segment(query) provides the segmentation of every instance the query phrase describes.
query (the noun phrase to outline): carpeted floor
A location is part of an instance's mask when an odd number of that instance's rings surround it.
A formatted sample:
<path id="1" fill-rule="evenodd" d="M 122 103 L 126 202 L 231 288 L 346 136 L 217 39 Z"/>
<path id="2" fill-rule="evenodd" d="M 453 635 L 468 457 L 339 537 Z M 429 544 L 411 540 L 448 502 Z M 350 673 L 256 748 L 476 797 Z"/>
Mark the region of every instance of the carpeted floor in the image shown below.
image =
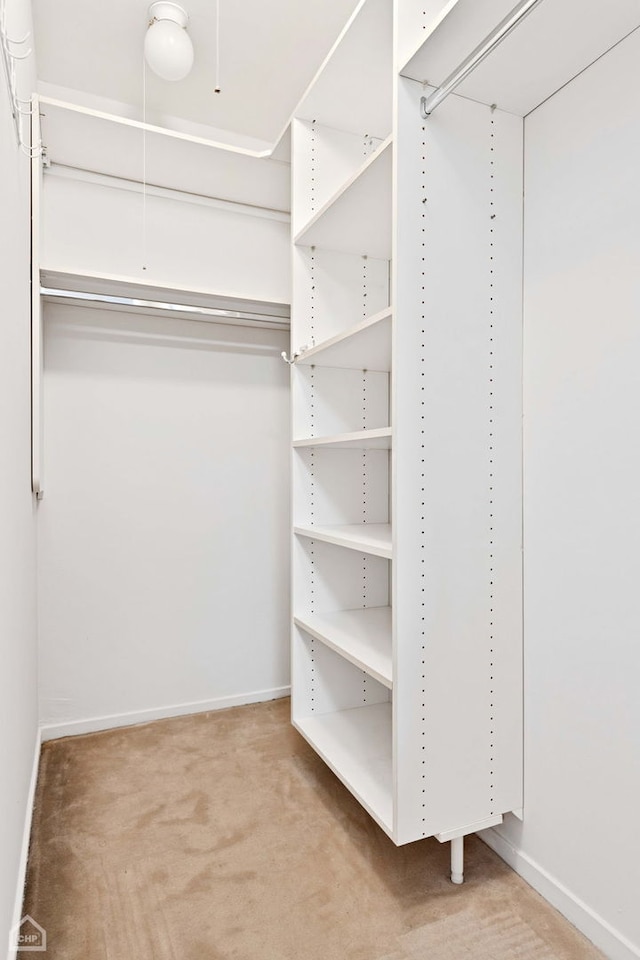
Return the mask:
<path id="1" fill-rule="evenodd" d="M 449 847 L 431 840 L 396 848 L 288 724 L 288 699 L 51 742 L 43 750 L 31 849 L 25 910 L 48 931 L 48 960 L 380 960 L 597 960 L 603 956 L 475 837 L 467 839 L 465 885 L 456 888 L 448 881 Z"/>

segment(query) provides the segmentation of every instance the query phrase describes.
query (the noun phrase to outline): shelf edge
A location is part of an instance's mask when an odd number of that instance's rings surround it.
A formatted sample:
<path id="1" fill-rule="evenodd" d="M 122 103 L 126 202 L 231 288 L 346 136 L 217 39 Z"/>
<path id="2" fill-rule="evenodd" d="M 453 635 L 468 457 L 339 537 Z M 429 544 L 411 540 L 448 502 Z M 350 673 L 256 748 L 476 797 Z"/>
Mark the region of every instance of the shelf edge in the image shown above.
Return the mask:
<path id="1" fill-rule="evenodd" d="M 317 528 L 305 527 L 296 525 L 293 529 L 294 534 L 310 539 L 315 539 L 326 542 L 349 549 L 355 550 L 364 554 L 378 556 L 384 559 L 392 559 L 392 544 L 387 547 L 384 546 L 378 547 L 350 537 L 337 534 L 331 534 L 323 533 L 322 528 Z"/>
<path id="2" fill-rule="evenodd" d="M 380 159 L 391 146 L 393 142 L 393 134 L 390 134 L 383 142 L 366 160 L 358 169 L 323 205 L 301 229 L 292 238 L 292 245 L 304 245 L 304 237 L 342 197 L 346 195 L 351 188 Z"/>
<path id="3" fill-rule="evenodd" d="M 347 651 L 341 646 L 332 641 L 324 634 L 317 630 L 301 618 L 294 616 L 293 619 L 296 625 L 333 651 L 352 664 L 362 670 L 389 690 L 393 690 L 393 681 L 391 676 L 387 676 L 374 668 L 358 657 L 349 655 Z"/>
<path id="4" fill-rule="evenodd" d="M 301 365 L 306 365 L 310 363 L 310 358 L 317 356 L 324 351 L 347 341 L 353 337 L 374 327 L 388 318 L 392 318 L 393 314 L 393 307 L 390 305 L 343 332 L 325 340 L 304 351 L 295 359 L 295 363 Z"/>
<path id="5" fill-rule="evenodd" d="M 345 774 L 340 771 L 337 764 L 330 758 L 325 750 L 319 748 L 311 734 L 304 730 L 304 721 L 292 719 L 292 723 L 294 727 L 325 763 L 334 774 L 343 784 L 386 834 L 394 841 L 394 836 L 392 824 L 387 823 L 384 819 L 366 799 L 353 786 Z"/>
<path id="6" fill-rule="evenodd" d="M 384 439 L 388 438 L 392 440 L 392 427 L 383 427 L 369 430 L 354 431 L 346 433 L 315 438 L 302 438 L 292 441 L 292 445 L 294 449 L 302 449 L 311 448 L 315 446 L 322 446 L 326 447 L 334 445 L 338 446 L 349 443 L 356 443 L 361 440 L 370 439 Z M 389 448 L 381 447 L 377 449 L 391 449 Z M 358 449 L 357 445 L 354 449 Z"/>

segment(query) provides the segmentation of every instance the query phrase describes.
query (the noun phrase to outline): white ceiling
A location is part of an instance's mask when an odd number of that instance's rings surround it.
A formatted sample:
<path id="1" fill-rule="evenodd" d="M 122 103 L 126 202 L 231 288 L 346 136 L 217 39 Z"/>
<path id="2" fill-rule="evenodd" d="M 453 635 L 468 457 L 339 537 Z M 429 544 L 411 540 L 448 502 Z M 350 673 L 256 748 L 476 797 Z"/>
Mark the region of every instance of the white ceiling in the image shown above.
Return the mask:
<path id="1" fill-rule="evenodd" d="M 215 0 L 180 0 L 190 16 L 189 31 L 196 52 L 193 72 L 183 81 L 169 84 L 147 71 L 147 107 L 155 122 L 159 116 L 173 117 L 274 143 L 293 109 L 355 7 L 357 0 L 220 0 L 221 94 L 215 94 Z M 46 83 L 81 91 L 86 103 L 86 94 L 132 105 L 141 113 L 142 94 L 143 46 L 149 0 L 33 0 L 38 78 Z"/>

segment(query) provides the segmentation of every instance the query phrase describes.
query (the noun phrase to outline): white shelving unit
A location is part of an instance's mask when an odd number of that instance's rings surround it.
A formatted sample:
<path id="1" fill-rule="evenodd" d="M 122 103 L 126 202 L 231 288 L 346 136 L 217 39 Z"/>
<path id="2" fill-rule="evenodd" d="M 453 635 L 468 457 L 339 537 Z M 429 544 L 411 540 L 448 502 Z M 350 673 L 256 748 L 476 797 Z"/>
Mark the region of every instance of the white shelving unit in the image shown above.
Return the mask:
<path id="1" fill-rule="evenodd" d="M 297 319 L 293 322 L 292 347 L 299 355 L 292 369 L 294 450 L 294 548 L 293 723 L 386 832 L 393 835 L 392 613 L 389 605 L 392 546 L 389 487 L 392 434 L 390 411 L 391 338 L 390 271 L 392 216 L 391 8 L 385 0 L 361 4 L 302 104 L 293 123 L 294 159 L 293 172 L 294 296 Z M 353 58 L 364 64 L 361 73 L 353 75 Z M 357 106 L 374 94 L 363 111 Z"/>
<path id="2" fill-rule="evenodd" d="M 432 62 L 451 68 L 473 50 L 472 34 L 483 28 L 470 0 L 416 5 L 412 0 L 363 0 L 299 107 L 292 124 L 293 224 L 292 382 L 293 426 L 293 643 L 292 714 L 293 724 L 398 845 L 431 836 L 453 841 L 457 875 L 462 836 L 497 823 L 522 807 L 521 464 L 522 208 L 522 119 L 485 103 L 452 96 L 428 122 L 420 117 L 420 101 Z M 490 0 L 483 13 L 491 20 L 500 0 Z"/>
<path id="3" fill-rule="evenodd" d="M 360 5 L 301 104 L 293 124 L 293 247 L 294 289 L 292 349 L 298 356 L 292 368 L 293 413 L 294 587 L 293 634 L 293 724 L 391 837 L 395 835 L 394 730 L 393 715 L 394 655 L 391 598 L 393 542 L 390 480 L 393 437 L 391 411 L 392 333 L 391 281 L 393 156 L 392 63 L 392 10 L 388 0 L 368 0 Z"/>

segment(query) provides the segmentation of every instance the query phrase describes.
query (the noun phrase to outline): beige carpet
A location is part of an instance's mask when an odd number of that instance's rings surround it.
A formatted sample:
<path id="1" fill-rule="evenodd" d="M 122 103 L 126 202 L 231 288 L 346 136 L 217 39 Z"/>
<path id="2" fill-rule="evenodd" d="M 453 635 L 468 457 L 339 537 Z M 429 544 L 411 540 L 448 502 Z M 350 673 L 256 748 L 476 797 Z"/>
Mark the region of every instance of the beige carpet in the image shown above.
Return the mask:
<path id="1" fill-rule="evenodd" d="M 595 960 L 603 956 L 476 838 L 467 840 L 466 883 L 457 888 L 448 881 L 448 846 L 430 840 L 396 849 L 288 724 L 289 700 L 284 700 L 51 742 L 44 745 L 32 841 L 25 911 L 48 930 L 48 960 L 424 960 Z"/>

